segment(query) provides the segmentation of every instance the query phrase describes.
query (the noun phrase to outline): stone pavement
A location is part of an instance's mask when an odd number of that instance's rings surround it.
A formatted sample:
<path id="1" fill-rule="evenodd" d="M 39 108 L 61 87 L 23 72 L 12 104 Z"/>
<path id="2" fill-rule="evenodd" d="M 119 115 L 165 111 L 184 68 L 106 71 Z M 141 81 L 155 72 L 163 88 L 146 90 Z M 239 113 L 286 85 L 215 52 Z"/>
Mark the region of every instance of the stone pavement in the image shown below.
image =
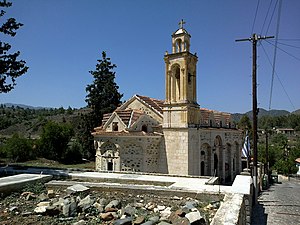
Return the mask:
<path id="1" fill-rule="evenodd" d="M 300 181 L 290 177 L 290 180 L 283 180 L 281 184 L 272 185 L 269 189 L 262 192 L 258 199 L 258 205 L 255 206 L 253 210 L 252 225 L 300 225 Z"/>

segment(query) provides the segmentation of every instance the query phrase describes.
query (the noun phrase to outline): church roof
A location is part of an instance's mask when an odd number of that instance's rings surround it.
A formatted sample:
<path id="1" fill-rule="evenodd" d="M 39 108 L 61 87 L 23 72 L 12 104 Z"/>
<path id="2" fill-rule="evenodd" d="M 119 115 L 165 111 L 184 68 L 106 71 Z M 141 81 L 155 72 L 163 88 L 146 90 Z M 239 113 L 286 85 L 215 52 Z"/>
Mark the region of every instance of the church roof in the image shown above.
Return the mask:
<path id="1" fill-rule="evenodd" d="M 143 101 L 148 105 L 153 108 L 157 111 L 162 114 L 163 113 L 162 109 L 163 107 L 164 101 L 152 98 L 146 96 L 136 95 L 139 99 Z"/>
<path id="2" fill-rule="evenodd" d="M 111 132 L 100 129 L 95 129 L 95 132 L 92 133 L 92 135 L 99 135 L 104 134 L 106 136 L 138 136 L 161 136 L 161 134 L 157 133 L 148 133 L 141 131 L 130 131 L 130 132 L 123 130 L 118 132 L 114 131 L 111 131 Z"/>
<path id="3" fill-rule="evenodd" d="M 188 34 L 189 36 L 189 33 L 183 28 L 178 29 L 174 34 L 177 35 L 184 34 Z"/>
<path id="4" fill-rule="evenodd" d="M 129 126 L 134 123 L 140 116 L 144 114 L 144 113 L 138 110 L 132 109 L 121 110 L 117 109 L 112 113 L 104 114 L 103 117 L 102 124 L 105 125 L 105 124 L 109 119 L 114 112 L 122 121 L 127 127 L 131 127 Z"/>

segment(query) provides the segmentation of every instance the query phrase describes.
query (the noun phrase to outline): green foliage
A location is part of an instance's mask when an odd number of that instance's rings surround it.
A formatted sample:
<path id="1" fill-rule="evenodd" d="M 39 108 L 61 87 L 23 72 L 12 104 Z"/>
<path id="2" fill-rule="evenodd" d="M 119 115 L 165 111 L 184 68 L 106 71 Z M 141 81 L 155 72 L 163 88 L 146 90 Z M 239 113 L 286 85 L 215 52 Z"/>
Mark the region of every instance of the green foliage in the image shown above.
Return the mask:
<path id="1" fill-rule="evenodd" d="M 88 159 L 90 160 L 94 160 L 95 154 L 96 153 L 94 147 L 94 139 L 92 135 L 91 136 L 91 132 L 94 128 L 94 125 L 91 112 L 90 114 L 81 115 L 80 123 L 78 129 L 77 135 L 76 138 L 82 147 L 82 153 L 83 157 Z"/>
<path id="2" fill-rule="evenodd" d="M 0 93 L 6 93 L 12 90 L 16 84 L 16 78 L 26 73 L 28 69 L 24 60 L 18 60 L 20 53 L 19 51 L 15 52 L 10 52 L 11 46 L 9 43 L 0 41 Z M 13 37 L 16 35 L 16 31 L 24 24 L 18 22 L 13 18 L 8 18 L 0 27 L 0 33 Z M 8 8 L 13 4 L 10 2 L 6 2 L 6 0 L 0 0 L 0 8 Z M 6 12 L 2 9 L 0 13 L 0 17 L 3 21 L 3 17 Z"/>
<path id="3" fill-rule="evenodd" d="M 48 159 L 61 161 L 68 148 L 68 144 L 74 134 L 74 131 L 70 124 L 63 124 L 61 125 L 57 123 L 50 121 L 43 127 L 43 129 L 40 140 L 40 155 Z"/>
<path id="4" fill-rule="evenodd" d="M 258 119 L 258 127 L 262 129 L 268 129 L 270 130 L 274 128 L 292 128 L 298 131 L 300 130 L 300 115 L 296 114 L 289 114 L 285 116 L 264 116 Z"/>
<path id="5" fill-rule="evenodd" d="M 103 116 L 103 114 L 111 112 L 115 110 L 121 103 L 121 99 L 123 95 L 118 92 L 119 88 L 115 82 L 115 72 L 112 70 L 117 66 L 111 63 L 109 58 L 106 57 L 106 52 L 102 51 L 102 59 L 98 60 L 95 70 L 90 72 L 94 79 L 93 84 L 87 85 L 86 90 L 87 94 L 86 99 L 87 104 L 92 110 L 94 126 L 100 126 Z"/>
<path id="6" fill-rule="evenodd" d="M 67 148 L 63 156 L 63 162 L 67 164 L 73 164 L 82 162 L 82 149 L 81 145 L 77 142 L 73 142 L 72 145 Z"/>
<path id="7" fill-rule="evenodd" d="M 247 115 L 243 115 L 238 124 L 238 128 L 244 130 L 249 130 L 249 132 L 252 128 L 251 122 L 248 116 Z"/>
<path id="8" fill-rule="evenodd" d="M 269 159 L 270 167 L 276 170 L 280 173 L 286 175 L 292 174 L 297 172 L 297 169 L 295 163 L 295 159 L 300 157 L 300 143 L 299 139 L 296 143 L 296 145 L 290 146 L 288 140 L 286 136 L 282 134 L 275 134 L 271 139 L 271 144 L 269 147 Z"/>
<path id="9" fill-rule="evenodd" d="M 33 149 L 33 145 L 32 141 L 29 140 L 16 134 L 11 137 L 13 138 L 8 139 L 4 145 L 4 151 L 6 155 L 7 158 L 14 162 L 20 162 L 27 161 L 27 160 L 35 158 L 35 153 Z"/>

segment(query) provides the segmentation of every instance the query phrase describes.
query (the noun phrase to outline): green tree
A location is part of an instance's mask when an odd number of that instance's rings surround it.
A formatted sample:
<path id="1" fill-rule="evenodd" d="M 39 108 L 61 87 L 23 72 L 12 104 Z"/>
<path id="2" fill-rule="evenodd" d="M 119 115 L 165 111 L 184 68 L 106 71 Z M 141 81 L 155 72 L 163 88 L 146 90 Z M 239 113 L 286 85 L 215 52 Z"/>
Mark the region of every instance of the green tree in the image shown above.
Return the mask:
<path id="1" fill-rule="evenodd" d="M 91 133 L 94 128 L 94 125 L 92 115 L 93 114 L 89 113 L 87 114 L 81 115 L 80 122 L 78 129 L 77 137 L 76 138 L 82 147 L 82 153 L 83 157 L 88 159 L 90 160 L 94 160 L 95 154 L 96 153 L 94 147 L 94 139 Z"/>
<path id="2" fill-rule="evenodd" d="M 33 143 L 31 143 L 31 141 L 25 138 L 18 135 L 19 134 L 14 134 L 11 138 L 6 141 L 4 149 L 7 157 L 13 161 L 16 162 L 21 162 L 36 158 L 35 157 L 35 154 L 33 150 Z"/>
<path id="3" fill-rule="evenodd" d="M 87 85 L 86 90 L 87 94 L 86 99 L 87 104 L 92 110 L 92 118 L 94 119 L 94 123 L 95 127 L 101 125 L 102 117 L 103 119 L 103 114 L 111 112 L 115 110 L 121 103 L 121 99 L 123 95 L 118 92 L 119 86 L 115 82 L 115 72 L 112 70 L 117 66 L 111 63 L 110 58 L 106 58 L 106 53 L 104 50 L 102 53 L 102 59 L 97 60 L 96 69 L 90 72 L 94 79 L 93 84 Z"/>
<path id="4" fill-rule="evenodd" d="M 26 73 L 28 69 L 24 60 L 18 60 L 20 53 L 19 51 L 11 53 L 11 45 L 8 43 L 0 40 L 0 93 L 6 93 L 12 90 L 16 84 L 16 78 Z M 0 32 L 6 35 L 13 37 L 16 35 L 16 31 L 24 24 L 18 22 L 13 18 L 8 18 L 2 25 L 0 28 Z M 13 4 L 10 2 L 6 2 L 6 0 L 0 0 L 0 8 L 8 8 Z M 2 9 L 0 13 L 0 19 L 4 16 L 6 12 Z"/>
<path id="5" fill-rule="evenodd" d="M 74 131 L 71 125 L 67 124 L 63 124 L 61 125 L 52 121 L 49 121 L 43 128 L 40 140 L 40 152 L 41 156 L 46 158 L 48 159 L 61 161 L 68 148 L 68 144 L 74 134 Z"/>

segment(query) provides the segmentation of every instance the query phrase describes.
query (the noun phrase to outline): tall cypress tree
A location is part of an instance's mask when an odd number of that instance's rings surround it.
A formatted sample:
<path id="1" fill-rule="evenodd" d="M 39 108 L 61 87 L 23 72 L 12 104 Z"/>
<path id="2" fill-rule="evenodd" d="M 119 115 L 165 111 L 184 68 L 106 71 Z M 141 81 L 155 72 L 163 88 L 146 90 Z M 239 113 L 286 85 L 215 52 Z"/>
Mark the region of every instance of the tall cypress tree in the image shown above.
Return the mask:
<path id="1" fill-rule="evenodd" d="M 0 39 L 0 93 L 6 93 L 12 90 L 16 84 L 16 78 L 26 73 L 28 69 L 24 60 L 19 60 L 17 59 L 20 54 L 19 51 L 12 53 L 10 52 L 11 46 L 9 43 L 3 42 Z M 24 24 L 18 23 L 14 18 L 10 18 L 0 26 L 0 33 L 13 37 L 16 35 L 16 31 Z M 8 8 L 13 4 L 10 2 L 6 2 L 6 0 L 0 0 L 0 8 Z M 0 10 L 0 20 L 4 16 L 5 12 L 4 10 Z"/>
<path id="2" fill-rule="evenodd" d="M 101 125 L 102 117 L 103 119 L 103 114 L 112 112 L 122 103 L 121 99 L 123 95 L 118 92 L 119 86 L 115 82 L 115 72 L 112 70 L 117 66 L 111 63 L 110 58 L 106 58 L 106 53 L 104 50 L 102 53 L 102 59 L 97 60 L 96 69 L 90 72 L 94 79 L 93 83 L 86 86 L 86 92 L 88 93 L 86 97 L 86 101 L 88 105 L 92 110 L 95 126 Z"/>

